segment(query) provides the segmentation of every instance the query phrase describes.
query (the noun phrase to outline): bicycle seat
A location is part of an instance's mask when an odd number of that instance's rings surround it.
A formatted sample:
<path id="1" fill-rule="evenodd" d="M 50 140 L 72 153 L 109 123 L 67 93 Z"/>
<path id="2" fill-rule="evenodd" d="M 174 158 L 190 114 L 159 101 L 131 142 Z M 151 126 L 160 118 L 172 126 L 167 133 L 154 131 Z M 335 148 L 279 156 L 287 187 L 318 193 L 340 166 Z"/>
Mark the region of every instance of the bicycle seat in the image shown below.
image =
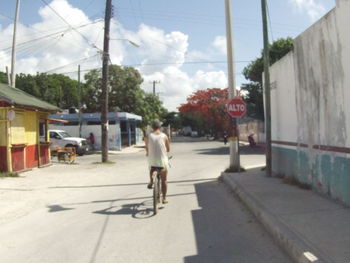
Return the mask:
<path id="1" fill-rule="evenodd" d="M 164 169 L 164 167 L 160 167 L 152 166 L 151 168 L 159 170 L 157 169 L 161 169 L 160 170 Z"/>

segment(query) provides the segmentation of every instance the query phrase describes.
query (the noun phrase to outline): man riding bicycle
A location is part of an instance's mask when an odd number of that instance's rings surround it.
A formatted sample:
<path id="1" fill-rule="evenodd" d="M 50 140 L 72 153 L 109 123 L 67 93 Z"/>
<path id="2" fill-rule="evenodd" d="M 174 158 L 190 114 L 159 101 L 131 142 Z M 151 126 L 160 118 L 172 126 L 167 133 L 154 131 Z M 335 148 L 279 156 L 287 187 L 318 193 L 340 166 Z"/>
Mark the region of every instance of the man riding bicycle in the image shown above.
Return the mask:
<path id="1" fill-rule="evenodd" d="M 146 150 L 146 155 L 148 156 L 148 160 L 150 169 L 150 181 L 147 187 L 152 190 L 153 182 L 153 172 L 160 168 L 161 168 L 161 172 L 162 194 L 163 198 L 162 199 L 162 203 L 164 204 L 168 202 L 166 198 L 167 190 L 167 176 L 169 165 L 168 157 L 167 154 L 170 150 L 170 144 L 167 135 L 161 132 L 161 123 L 158 119 L 152 122 L 152 132 L 145 138 Z"/>

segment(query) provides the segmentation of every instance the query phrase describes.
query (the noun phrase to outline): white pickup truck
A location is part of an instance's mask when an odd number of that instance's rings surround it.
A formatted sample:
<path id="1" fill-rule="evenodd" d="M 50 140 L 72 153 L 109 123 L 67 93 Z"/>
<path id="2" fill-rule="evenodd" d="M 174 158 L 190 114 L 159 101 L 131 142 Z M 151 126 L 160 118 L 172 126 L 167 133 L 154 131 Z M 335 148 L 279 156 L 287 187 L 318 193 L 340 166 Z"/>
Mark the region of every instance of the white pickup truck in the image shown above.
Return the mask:
<path id="1" fill-rule="evenodd" d="M 51 150 L 56 150 L 58 146 L 59 147 L 75 147 L 78 155 L 83 155 L 87 152 L 89 151 L 89 146 L 86 140 L 86 139 L 75 137 L 70 136 L 66 131 L 62 130 L 49 130 L 51 144 L 50 147 Z"/>

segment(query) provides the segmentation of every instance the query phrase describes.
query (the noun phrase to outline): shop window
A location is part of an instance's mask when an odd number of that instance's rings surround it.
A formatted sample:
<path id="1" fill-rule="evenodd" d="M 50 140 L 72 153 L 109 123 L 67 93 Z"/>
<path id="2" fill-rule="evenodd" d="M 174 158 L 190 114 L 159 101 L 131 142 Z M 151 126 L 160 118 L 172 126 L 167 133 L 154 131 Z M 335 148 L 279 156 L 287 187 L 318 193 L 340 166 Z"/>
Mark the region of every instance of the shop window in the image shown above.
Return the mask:
<path id="1" fill-rule="evenodd" d="M 89 121 L 88 120 L 87 125 L 101 125 L 101 122 L 99 121 Z"/>
<path id="2" fill-rule="evenodd" d="M 121 133 L 122 132 L 128 132 L 127 129 L 127 125 L 126 121 L 121 121 L 120 126 Z"/>
<path id="3" fill-rule="evenodd" d="M 64 123 L 64 126 L 78 126 L 79 125 L 79 121 L 69 121 L 68 123 Z"/>
<path id="4" fill-rule="evenodd" d="M 47 133 L 47 127 L 46 122 L 40 121 L 39 124 L 39 131 L 40 141 L 43 142 L 47 142 L 47 136 L 46 131 Z"/>

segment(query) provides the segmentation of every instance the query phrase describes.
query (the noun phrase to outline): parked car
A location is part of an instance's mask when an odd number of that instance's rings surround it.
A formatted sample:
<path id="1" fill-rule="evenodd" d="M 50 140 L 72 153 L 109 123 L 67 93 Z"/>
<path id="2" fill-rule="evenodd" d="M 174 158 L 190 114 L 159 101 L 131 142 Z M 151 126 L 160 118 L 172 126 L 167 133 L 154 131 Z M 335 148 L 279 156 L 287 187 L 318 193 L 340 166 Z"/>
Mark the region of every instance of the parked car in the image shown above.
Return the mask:
<path id="1" fill-rule="evenodd" d="M 78 155 L 83 155 L 87 152 L 89 151 L 89 146 L 85 138 L 73 137 L 63 130 L 49 130 L 51 144 L 50 147 L 51 150 L 56 150 L 58 146 L 59 147 L 75 147 Z"/>
<path id="2" fill-rule="evenodd" d="M 191 137 L 198 137 L 198 135 L 199 135 L 197 131 L 192 131 L 191 133 Z"/>

